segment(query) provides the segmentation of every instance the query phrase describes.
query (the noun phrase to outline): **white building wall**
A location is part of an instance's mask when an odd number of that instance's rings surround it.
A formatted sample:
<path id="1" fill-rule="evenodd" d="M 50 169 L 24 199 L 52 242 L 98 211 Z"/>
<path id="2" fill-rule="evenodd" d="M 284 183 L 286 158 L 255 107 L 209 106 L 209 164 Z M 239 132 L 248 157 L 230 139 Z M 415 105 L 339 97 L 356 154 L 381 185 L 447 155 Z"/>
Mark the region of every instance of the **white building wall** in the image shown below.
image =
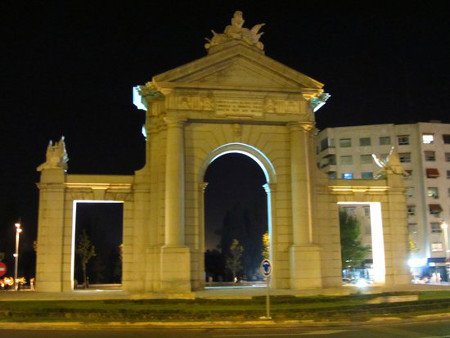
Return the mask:
<path id="1" fill-rule="evenodd" d="M 415 124 L 386 124 L 328 128 L 321 131 L 317 136 L 318 166 L 332 178 L 351 178 L 357 180 L 370 177 L 370 173 L 376 173 L 378 168 L 372 159 L 368 164 L 369 155 L 375 154 L 382 158 L 388 154 L 392 146 L 396 147 L 405 169 L 411 172 L 411 176 L 405 179 L 408 212 L 408 230 L 410 238 L 417 248 L 411 252 L 411 256 L 416 258 L 445 257 L 445 241 L 439 225 L 443 222 L 450 223 L 450 144 L 444 142 L 444 135 L 450 135 L 450 124 L 436 123 L 417 123 Z M 427 169 L 437 169 L 439 176 L 433 178 L 427 177 Z M 442 212 L 435 214 L 430 213 L 430 205 L 437 205 L 442 208 Z M 423 138 L 424 134 L 432 135 L 433 141 L 424 145 Z M 434 159 L 425 156 L 425 151 L 434 151 Z M 437 188 L 438 196 L 433 196 L 429 188 Z M 367 138 L 370 138 L 370 144 L 367 144 Z"/>

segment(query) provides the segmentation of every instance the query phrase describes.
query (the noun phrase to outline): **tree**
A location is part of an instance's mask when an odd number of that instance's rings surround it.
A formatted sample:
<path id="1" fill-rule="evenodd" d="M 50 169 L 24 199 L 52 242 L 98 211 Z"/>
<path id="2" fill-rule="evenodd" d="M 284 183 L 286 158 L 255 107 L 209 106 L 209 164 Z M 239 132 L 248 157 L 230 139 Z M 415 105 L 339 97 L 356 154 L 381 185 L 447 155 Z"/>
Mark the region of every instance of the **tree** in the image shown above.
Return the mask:
<path id="1" fill-rule="evenodd" d="M 85 229 L 83 229 L 82 234 L 78 238 L 76 250 L 76 254 L 80 257 L 80 263 L 82 268 L 83 276 L 83 283 L 85 289 L 88 285 L 87 282 L 87 270 L 86 270 L 88 262 L 94 257 L 96 256 L 95 247 L 91 241 Z"/>
<path id="2" fill-rule="evenodd" d="M 242 255 L 244 250 L 242 246 L 237 239 L 233 239 L 232 243 L 229 250 L 229 254 L 226 260 L 226 266 L 231 272 L 234 280 L 236 278 L 238 273 L 242 268 L 242 261 L 241 263 Z"/>
<path id="3" fill-rule="evenodd" d="M 267 231 L 263 234 L 262 239 L 262 247 L 263 245 L 262 252 L 262 257 L 265 259 L 270 259 L 270 239 L 269 234 Z"/>
<path id="4" fill-rule="evenodd" d="M 348 214 L 344 211 L 340 209 L 339 215 L 340 227 L 341 257 L 343 266 L 350 268 L 354 268 L 360 266 L 366 257 L 370 249 L 368 246 L 362 245 L 360 238 L 360 224 L 356 217 Z"/>

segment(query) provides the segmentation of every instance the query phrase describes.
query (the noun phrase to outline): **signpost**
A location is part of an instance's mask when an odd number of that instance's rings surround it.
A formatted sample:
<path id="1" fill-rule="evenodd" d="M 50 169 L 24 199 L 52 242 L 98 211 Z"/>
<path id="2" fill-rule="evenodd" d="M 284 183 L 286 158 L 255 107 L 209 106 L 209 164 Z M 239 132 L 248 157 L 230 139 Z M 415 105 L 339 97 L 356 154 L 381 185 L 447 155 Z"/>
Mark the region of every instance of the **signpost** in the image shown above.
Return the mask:
<path id="1" fill-rule="evenodd" d="M 266 316 L 261 318 L 266 319 L 271 319 L 270 312 L 270 292 L 269 294 L 270 286 L 270 278 L 272 271 L 272 264 L 270 260 L 268 259 L 264 259 L 261 263 L 260 270 L 262 274 L 266 277 L 267 286 L 266 289 L 267 290 L 266 295 Z"/>
<path id="2" fill-rule="evenodd" d="M 0 262 L 0 277 L 1 277 L 6 274 L 7 270 L 7 269 L 6 265 L 2 262 Z"/>

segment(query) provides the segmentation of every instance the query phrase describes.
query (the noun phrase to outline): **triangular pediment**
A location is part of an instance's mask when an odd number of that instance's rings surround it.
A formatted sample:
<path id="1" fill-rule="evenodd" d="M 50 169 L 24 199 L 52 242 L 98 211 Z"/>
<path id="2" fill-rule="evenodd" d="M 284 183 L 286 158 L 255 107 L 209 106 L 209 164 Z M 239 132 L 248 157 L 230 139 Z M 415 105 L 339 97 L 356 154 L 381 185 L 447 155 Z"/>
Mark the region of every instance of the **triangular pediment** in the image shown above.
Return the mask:
<path id="1" fill-rule="evenodd" d="M 234 42 L 220 51 L 156 76 L 153 79 L 153 83 L 160 88 L 168 87 L 177 88 L 187 87 L 225 89 L 239 89 L 299 92 L 306 90 L 321 90 L 323 84 L 268 57 L 253 48 L 238 42 Z"/>

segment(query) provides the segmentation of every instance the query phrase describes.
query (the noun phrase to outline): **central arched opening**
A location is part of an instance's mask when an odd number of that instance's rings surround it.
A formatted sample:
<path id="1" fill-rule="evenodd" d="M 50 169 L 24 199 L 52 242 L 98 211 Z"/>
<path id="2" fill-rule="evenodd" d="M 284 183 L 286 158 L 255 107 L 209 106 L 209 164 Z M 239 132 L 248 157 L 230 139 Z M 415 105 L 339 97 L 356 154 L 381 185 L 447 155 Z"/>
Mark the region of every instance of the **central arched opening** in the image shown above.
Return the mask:
<path id="1" fill-rule="evenodd" d="M 259 272 L 259 268 L 262 258 L 270 256 L 270 218 L 268 212 L 270 204 L 270 192 L 268 188 L 268 179 L 260 164 L 253 158 L 244 153 L 228 152 L 214 158 L 205 172 L 204 181 L 208 183 L 205 192 L 205 273 L 207 286 L 242 285 L 256 286 L 262 283 L 263 278 Z"/>

